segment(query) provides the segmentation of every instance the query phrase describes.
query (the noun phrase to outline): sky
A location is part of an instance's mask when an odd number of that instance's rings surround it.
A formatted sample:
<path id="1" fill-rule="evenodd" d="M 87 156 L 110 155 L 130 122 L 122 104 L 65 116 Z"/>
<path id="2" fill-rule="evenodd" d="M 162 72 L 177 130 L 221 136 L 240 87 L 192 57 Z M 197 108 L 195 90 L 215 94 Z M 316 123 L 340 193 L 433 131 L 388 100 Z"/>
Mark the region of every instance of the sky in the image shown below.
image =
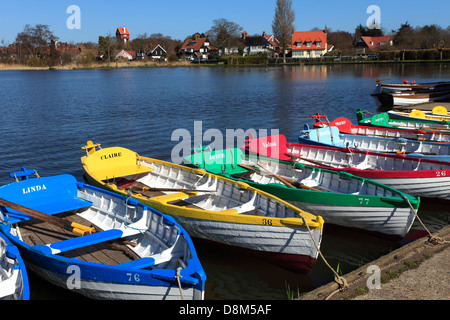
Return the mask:
<path id="1" fill-rule="evenodd" d="M 272 34 L 272 23 L 275 11 L 276 0 L 224 0 L 220 1 L 152 0 L 133 1 L 117 0 L 30 0 L 14 1 L 0 0 L 0 19 L 1 23 L 0 38 L 6 45 L 14 43 L 17 34 L 23 30 L 25 25 L 45 24 L 50 26 L 50 30 L 63 42 L 75 43 L 92 41 L 98 42 L 98 36 L 114 35 L 118 26 L 125 26 L 130 30 L 132 40 L 138 35 L 159 33 L 177 40 L 183 40 L 196 32 L 205 33 L 213 26 L 213 20 L 223 18 L 236 23 L 251 35 L 260 34 L 264 31 L 268 34 Z M 317 1 L 305 0 L 291 0 L 296 17 L 294 24 L 296 31 L 306 31 L 316 28 L 324 29 L 325 25 L 333 31 L 347 31 L 352 33 L 359 24 L 366 25 L 368 20 L 375 12 L 366 13 L 369 6 L 376 5 L 379 9 L 382 28 L 388 33 L 399 28 L 401 24 L 407 22 L 413 27 L 436 24 L 446 29 L 449 25 L 450 0 L 321 0 Z M 73 20 L 75 12 L 71 10 L 67 14 L 68 8 L 73 5 L 78 6 L 80 13 L 77 20 Z M 73 28 L 75 21 L 80 21 L 79 27 Z M 68 27 L 67 20 L 72 23 L 72 28 Z"/>

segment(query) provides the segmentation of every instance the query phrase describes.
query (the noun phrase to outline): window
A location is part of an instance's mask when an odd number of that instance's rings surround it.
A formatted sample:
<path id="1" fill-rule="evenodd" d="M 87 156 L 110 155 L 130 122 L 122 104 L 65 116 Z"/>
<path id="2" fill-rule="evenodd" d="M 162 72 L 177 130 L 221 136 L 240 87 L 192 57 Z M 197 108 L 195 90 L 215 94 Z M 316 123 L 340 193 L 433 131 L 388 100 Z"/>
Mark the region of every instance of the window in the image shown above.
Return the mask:
<path id="1" fill-rule="evenodd" d="M 311 47 L 311 42 L 306 42 L 306 47 Z"/>
<path id="2" fill-rule="evenodd" d="M 296 42 L 296 46 L 299 47 L 303 46 L 302 45 L 302 43 L 303 42 L 300 41 Z"/>
<path id="3" fill-rule="evenodd" d="M 321 47 L 322 43 L 321 41 L 316 41 L 316 47 Z"/>

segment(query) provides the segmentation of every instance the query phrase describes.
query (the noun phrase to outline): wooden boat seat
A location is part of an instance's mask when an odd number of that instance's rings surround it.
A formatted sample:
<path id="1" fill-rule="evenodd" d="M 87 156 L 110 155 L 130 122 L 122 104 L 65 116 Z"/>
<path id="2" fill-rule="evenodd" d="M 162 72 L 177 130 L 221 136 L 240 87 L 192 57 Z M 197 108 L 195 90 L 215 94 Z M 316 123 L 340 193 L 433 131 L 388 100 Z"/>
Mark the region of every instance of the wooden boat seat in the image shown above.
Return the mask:
<path id="1" fill-rule="evenodd" d="M 181 253 L 180 255 L 172 255 L 170 251 L 174 248 L 169 248 L 158 254 L 155 254 L 149 257 L 145 257 L 140 259 L 135 260 L 120 264 L 118 267 L 122 267 L 126 269 L 142 269 L 146 268 L 151 267 L 158 264 L 170 261 L 173 258 L 181 257 Z"/>
<path id="2" fill-rule="evenodd" d="M 33 247 L 43 252 L 50 254 L 56 254 L 88 246 L 108 241 L 122 238 L 128 236 L 135 235 L 141 232 L 138 228 L 127 228 L 126 231 L 114 229 L 103 231 L 80 237 L 77 237 L 57 242 L 47 245 L 38 244 Z"/>

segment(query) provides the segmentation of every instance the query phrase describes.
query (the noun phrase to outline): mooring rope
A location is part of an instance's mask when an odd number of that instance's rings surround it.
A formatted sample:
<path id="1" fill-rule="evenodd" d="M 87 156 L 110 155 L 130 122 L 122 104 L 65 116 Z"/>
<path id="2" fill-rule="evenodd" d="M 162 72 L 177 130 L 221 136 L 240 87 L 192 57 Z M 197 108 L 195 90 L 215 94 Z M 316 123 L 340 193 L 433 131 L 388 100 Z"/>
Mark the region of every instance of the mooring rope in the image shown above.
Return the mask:
<path id="1" fill-rule="evenodd" d="M 339 285 L 339 289 L 330 294 L 325 300 L 327 300 L 336 293 L 338 292 L 342 292 L 348 289 L 349 286 L 345 278 L 339 275 L 331 266 L 325 258 L 320 249 L 313 235 L 305 218 L 303 214 L 300 215 L 300 216 L 306 226 L 309 233 L 318 252 L 321 257 L 325 263 L 331 270 L 335 275 L 335 282 Z"/>
<path id="2" fill-rule="evenodd" d="M 180 278 L 182 277 L 180 273 L 182 269 L 183 268 L 179 267 L 178 266 L 175 278 L 177 279 L 178 284 L 180 292 L 181 299 L 184 300 L 184 298 L 181 285 Z"/>
<path id="3" fill-rule="evenodd" d="M 406 200 L 409 205 L 411 209 L 414 213 L 416 218 L 420 223 L 427 233 L 429 234 L 428 241 L 429 242 L 433 244 L 440 244 L 447 243 L 449 242 L 440 237 L 433 235 L 428 229 L 422 221 L 419 216 L 417 212 L 414 208 L 409 200 L 406 196 L 402 194 L 401 197 L 405 200 Z"/>

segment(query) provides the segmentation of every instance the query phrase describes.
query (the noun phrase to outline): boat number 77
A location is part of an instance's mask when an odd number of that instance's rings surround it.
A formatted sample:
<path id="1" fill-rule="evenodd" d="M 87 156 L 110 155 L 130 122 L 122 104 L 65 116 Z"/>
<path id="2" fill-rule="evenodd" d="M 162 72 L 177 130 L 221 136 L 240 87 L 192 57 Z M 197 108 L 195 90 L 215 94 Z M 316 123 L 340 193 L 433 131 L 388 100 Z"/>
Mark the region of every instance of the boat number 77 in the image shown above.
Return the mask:
<path id="1" fill-rule="evenodd" d="M 446 171 L 436 171 L 436 176 L 439 177 L 446 176 Z"/>
<path id="2" fill-rule="evenodd" d="M 365 205 L 363 204 L 368 205 L 369 203 L 369 199 L 367 198 L 358 198 L 360 202 L 361 205 Z"/>

